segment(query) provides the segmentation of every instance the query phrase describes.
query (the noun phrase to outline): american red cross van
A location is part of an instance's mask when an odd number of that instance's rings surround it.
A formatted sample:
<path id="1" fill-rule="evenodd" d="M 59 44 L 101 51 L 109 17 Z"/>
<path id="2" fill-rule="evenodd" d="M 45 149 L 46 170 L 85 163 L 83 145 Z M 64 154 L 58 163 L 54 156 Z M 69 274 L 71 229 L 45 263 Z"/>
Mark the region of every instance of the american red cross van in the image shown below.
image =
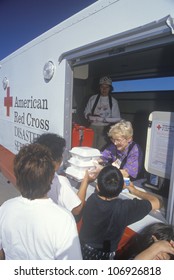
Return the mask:
<path id="1" fill-rule="evenodd" d="M 9 171 L 8 162 L 9 155 L 15 155 L 23 144 L 31 143 L 37 135 L 48 132 L 57 133 L 65 137 L 68 151 L 71 147 L 72 123 L 77 120 L 74 116 L 78 106 L 80 107 L 85 98 L 89 96 L 90 88 L 101 75 L 109 75 L 114 79 L 143 78 L 159 76 L 172 76 L 174 67 L 172 60 L 174 45 L 174 0 L 168 0 L 109 0 L 100 0 L 59 24 L 22 47 L 2 60 L 0 64 L 0 153 L 1 170 Z M 122 107 L 123 98 L 120 102 L 121 114 L 131 119 L 134 112 L 126 112 L 130 107 L 128 102 Z M 171 102 L 169 101 L 166 106 L 170 110 Z M 169 100 L 174 95 L 170 91 Z M 166 58 L 161 60 L 162 54 Z M 135 101 L 133 106 L 137 106 Z"/>

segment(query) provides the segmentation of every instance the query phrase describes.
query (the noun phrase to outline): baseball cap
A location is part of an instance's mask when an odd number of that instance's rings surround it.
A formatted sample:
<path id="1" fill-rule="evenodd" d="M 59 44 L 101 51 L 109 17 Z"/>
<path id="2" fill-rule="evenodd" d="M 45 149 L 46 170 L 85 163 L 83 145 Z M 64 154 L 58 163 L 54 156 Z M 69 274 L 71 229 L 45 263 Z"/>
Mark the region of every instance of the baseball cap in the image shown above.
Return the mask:
<path id="1" fill-rule="evenodd" d="M 105 76 L 101 78 L 99 82 L 100 86 L 101 84 L 105 84 L 111 86 L 112 86 L 112 79 L 109 77 Z"/>

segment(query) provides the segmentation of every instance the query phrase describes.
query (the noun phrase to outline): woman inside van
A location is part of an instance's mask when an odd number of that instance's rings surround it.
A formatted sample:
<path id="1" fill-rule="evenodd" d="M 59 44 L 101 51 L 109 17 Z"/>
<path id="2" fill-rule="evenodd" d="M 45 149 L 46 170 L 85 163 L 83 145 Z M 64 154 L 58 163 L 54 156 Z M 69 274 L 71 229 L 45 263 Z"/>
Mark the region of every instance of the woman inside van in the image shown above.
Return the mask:
<path id="1" fill-rule="evenodd" d="M 111 164 L 116 167 L 119 168 L 124 178 L 125 177 L 130 177 L 131 180 L 134 180 L 138 178 L 142 172 L 143 168 L 143 153 L 141 148 L 137 143 L 133 141 L 133 128 L 131 122 L 122 119 L 121 121 L 112 126 L 111 127 L 108 133 L 111 142 L 102 152 L 101 162 L 99 162 L 103 165 L 106 165 Z"/>

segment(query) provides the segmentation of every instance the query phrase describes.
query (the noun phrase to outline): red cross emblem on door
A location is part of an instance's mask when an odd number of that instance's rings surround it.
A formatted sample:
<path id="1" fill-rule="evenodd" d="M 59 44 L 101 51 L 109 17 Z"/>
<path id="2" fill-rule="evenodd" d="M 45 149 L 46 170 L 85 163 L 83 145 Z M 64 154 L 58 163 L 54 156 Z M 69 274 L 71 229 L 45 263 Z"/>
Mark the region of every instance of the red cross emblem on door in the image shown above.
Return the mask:
<path id="1" fill-rule="evenodd" d="M 158 131 L 159 130 L 161 129 L 161 125 L 159 123 L 157 126 Z"/>
<path id="2" fill-rule="evenodd" d="M 4 99 L 4 105 L 6 108 L 6 116 L 10 116 L 10 107 L 12 107 L 12 103 L 13 99 L 10 95 L 10 87 L 7 87 L 7 95 Z"/>

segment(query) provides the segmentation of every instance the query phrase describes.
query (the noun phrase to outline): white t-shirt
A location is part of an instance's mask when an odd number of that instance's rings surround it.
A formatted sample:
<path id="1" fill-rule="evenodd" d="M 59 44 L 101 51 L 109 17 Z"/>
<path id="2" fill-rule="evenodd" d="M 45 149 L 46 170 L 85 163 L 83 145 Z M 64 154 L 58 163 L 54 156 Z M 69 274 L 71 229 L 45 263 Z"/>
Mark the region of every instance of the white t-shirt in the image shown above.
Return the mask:
<path id="1" fill-rule="evenodd" d="M 70 211 L 81 204 L 81 200 L 80 199 L 75 192 L 71 186 L 70 182 L 69 181 L 66 177 L 59 175 L 56 172 L 52 182 L 50 191 L 48 193 L 48 197 L 50 197 L 54 202 Z"/>
<path id="2" fill-rule="evenodd" d="M 80 245 L 75 221 L 72 214 L 68 211 L 57 205 L 49 198 L 30 200 L 20 196 L 6 201 L 0 208 L 0 249 L 3 248 L 7 260 L 82 260 Z"/>
<path id="3" fill-rule="evenodd" d="M 112 111 L 110 108 L 109 101 L 109 97 L 107 96 L 103 96 L 101 95 L 96 106 L 94 111 L 94 115 L 96 115 L 105 120 L 106 118 L 115 119 L 120 119 L 120 111 L 118 105 L 118 103 L 116 99 L 112 97 Z M 84 112 L 85 118 L 87 118 L 87 115 L 91 113 L 93 106 L 98 95 L 95 95 L 91 96 L 88 102 Z M 108 123 L 102 122 L 104 121 L 95 120 L 93 121 L 93 125 L 102 126 L 108 125 Z"/>

